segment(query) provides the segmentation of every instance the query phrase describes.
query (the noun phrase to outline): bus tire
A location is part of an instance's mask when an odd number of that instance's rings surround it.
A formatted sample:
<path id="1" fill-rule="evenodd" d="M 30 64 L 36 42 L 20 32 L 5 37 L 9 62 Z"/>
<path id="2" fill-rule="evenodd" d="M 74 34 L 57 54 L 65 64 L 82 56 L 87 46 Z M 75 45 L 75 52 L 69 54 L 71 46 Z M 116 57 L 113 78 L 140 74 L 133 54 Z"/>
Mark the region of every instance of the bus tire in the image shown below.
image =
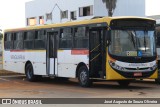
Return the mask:
<path id="1" fill-rule="evenodd" d="M 33 67 L 31 63 L 27 64 L 25 69 L 26 77 L 28 81 L 33 82 L 36 80 L 36 75 L 35 77 Z"/>
<path id="2" fill-rule="evenodd" d="M 117 82 L 119 83 L 118 84 L 122 87 L 129 87 L 127 86 L 131 83 L 130 82 L 129 80 L 121 80 Z"/>
<path id="3" fill-rule="evenodd" d="M 155 78 L 155 82 L 158 84 L 160 84 L 160 78 L 156 79 Z"/>
<path id="4" fill-rule="evenodd" d="M 158 78 L 156 79 L 155 80 L 156 83 L 159 84 L 160 84 L 160 70 L 158 70 Z"/>
<path id="5" fill-rule="evenodd" d="M 81 66 L 78 71 L 78 78 L 80 86 L 85 87 L 90 87 L 92 85 L 92 81 L 89 77 L 89 72 L 86 66 Z"/>

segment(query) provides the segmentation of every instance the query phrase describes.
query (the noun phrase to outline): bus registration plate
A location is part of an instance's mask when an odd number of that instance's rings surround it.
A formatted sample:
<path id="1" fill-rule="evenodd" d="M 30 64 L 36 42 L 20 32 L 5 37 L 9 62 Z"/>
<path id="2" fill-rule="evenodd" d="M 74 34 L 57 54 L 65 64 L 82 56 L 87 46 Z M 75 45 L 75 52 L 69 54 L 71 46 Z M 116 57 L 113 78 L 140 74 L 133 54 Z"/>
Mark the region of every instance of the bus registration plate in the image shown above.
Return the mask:
<path id="1" fill-rule="evenodd" d="M 140 72 L 138 73 L 134 73 L 134 76 L 142 76 L 142 73 Z"/>

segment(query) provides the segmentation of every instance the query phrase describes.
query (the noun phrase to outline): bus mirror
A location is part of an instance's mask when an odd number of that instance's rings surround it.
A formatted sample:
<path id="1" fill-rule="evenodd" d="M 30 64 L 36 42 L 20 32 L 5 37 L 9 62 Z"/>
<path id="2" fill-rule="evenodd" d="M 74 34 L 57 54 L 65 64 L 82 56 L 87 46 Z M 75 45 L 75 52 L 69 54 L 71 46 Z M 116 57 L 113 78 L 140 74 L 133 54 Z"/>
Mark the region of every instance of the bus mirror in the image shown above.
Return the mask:
<path id="1" fill-rule="evenodd" d="M 107 46 L 109 46 L 111 41 L 111 31 L 110 30 L 106 32 L 106 36 Z"/>

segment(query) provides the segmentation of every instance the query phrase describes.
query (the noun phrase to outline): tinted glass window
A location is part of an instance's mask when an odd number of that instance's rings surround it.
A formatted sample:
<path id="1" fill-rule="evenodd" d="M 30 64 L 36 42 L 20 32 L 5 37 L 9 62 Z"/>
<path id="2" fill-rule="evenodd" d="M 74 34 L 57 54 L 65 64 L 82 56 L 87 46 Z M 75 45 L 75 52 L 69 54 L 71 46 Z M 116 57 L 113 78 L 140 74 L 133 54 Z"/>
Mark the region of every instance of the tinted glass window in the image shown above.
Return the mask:
<path id="1" fill-rule="evenodd" d="M 4 41 L 5 39 L 4 44 L 4 48 L 7 49 L 12 49 L 13 47 L 13 45 L 12 36 L 13 38 L 12 33 L 6 33 L 5 36 Z"/>
<path id="2" fill-rule="evenodd" d="M 21 32 L 16 32 L 18 33 L 13 33 L 14 37 L 14 49 L 23 49 L 23 33 Z"/>
<path id="3" fill-rule="evenodd" d="M 157 47 L 160 47 L 160 32 L 158 32 L 157 35 L 157 40 L 156 41 Z"/>
<path id="4" fill-rule="evenodd" d="M 38 30 L 40 31 L 35 31 L 35 49 L 44 49 L 45 48 L 45 44 L 46 38 L 45 40 L 46 35 L 46 31 L 44 30 Z"/>
<path id="5" fill-rule="evenodd" d="M 74 48 L 88 48 L 89 44 L 89 30 L 87 28 L 83 27 L 79 27 L 74 29 L 75 30 L 74 43 Z"/>
<path id="6" fill-rule="evenodd" d="M 12 34 L 10 33 L 6 33 L 5 36 L 5 41 L 11 41 L 12 39 Z"/>
<path id="7" fill-rule="evenodd" d="M 72 28 L 65 28 L 61 30 L 60 35 L 59 48 L 72 48 L 72 39 L 73 35 L 72 37 L 73 33 L 73 32 Z"/>
<path id="8" fill-rule="evenodd" d="M 27 31 L 29 32 L 24 32 L 24 40 L 33 40 L 34 38 L 34 31 Z"/>
<path id="9" fill-rule="evenodd" d="M 24 32 L 24 48 L 27 49 L 33 49 L 34 47 L 34 31 L 27 31 L 29 32 Z"/>

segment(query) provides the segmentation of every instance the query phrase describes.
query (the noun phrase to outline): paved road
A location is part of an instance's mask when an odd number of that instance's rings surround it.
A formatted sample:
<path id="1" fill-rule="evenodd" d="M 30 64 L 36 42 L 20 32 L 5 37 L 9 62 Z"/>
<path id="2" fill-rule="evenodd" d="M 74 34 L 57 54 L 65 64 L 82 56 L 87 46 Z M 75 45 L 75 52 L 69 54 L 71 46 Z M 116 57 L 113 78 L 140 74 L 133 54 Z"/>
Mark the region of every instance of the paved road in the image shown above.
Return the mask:
<path id="1" fill-rule="evenodd" d="M 77 80 L 73 79 L 71 79 L 68 81 L 57 81 L 53 79 L 45 78 L 43 80 L 36 82 L 28 82 L 25 77 L 26 76 L 1 76 L 0 79 L 0 98 L 160 98 L 160 85 L 156 84 L 152 81 L 147 81 L 141 82 L 143 81 L 137 81 L 133 83 L 131 83 L 129 87 L 123 88 L 119 86 L 116 82 L 106 81 L 108 82 L 100 82 L 94 83 L 94 85 L 90 88 L 83 88 L 78 85 Z M 100 107 L 104 105 L 102 105 L 93 105 L 96 107 Z M 67 105 L 66 106 L 70 107 L 74 106 Z M 111 105 L 115 107 L 117 105 Z M 149 107 L 149 105 L 144 106 Z"/>

